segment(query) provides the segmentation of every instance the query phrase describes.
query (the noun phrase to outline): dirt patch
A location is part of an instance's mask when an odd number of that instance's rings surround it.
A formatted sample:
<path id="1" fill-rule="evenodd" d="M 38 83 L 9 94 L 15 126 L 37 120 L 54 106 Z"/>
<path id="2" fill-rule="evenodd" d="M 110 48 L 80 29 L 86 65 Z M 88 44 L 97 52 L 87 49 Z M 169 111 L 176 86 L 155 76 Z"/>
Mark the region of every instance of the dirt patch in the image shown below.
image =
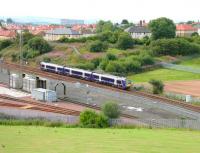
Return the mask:
<path id="1" fill-rule="evenodd" d="M 61 51 L 52 51 L 52 52 L 45 54 L 49 57 L 61 57 L 65 56 L 65 52 Z"/>
<path id="2" fill-rule="evenodd" d="M 89 60 L 90 60 L 101 57 L 105 54 L 103 53 L 87 53 L 83 55 L 83 58 Z"/>
<path id="3" fill-rule="evenodd" d="M 173 82 L 169 82 L 165 83 L 165 91 L 178 93 L 188 95 L 197 96 L 195 97 L 200 97 L 200 80 L 195 80 L 197 81 L 187 81 Z"/>

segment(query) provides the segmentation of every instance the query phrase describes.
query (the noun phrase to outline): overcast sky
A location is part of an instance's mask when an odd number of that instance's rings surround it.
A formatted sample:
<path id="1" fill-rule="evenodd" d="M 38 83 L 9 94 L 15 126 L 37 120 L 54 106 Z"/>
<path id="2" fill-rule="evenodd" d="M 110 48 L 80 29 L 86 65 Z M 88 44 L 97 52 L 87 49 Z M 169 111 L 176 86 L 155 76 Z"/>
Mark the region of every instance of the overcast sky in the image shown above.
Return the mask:
<path id="1" fill-rule="evenodd" d="M 125 18 L 131 21 L 137 21 L 141 19 L 149 20 L 155 18 L 164 16 L 172 19 L 176 21 L 189 20 L 200 20 L 200 0 L 0 0 L 0 16 L 13 16 L 17 17 L 22 16 L 45 17 L 60 18 L 81 19 L 90 20 L 97 19 L 95 20 L 103 19 L 105 20 L 120 21 Z"/>

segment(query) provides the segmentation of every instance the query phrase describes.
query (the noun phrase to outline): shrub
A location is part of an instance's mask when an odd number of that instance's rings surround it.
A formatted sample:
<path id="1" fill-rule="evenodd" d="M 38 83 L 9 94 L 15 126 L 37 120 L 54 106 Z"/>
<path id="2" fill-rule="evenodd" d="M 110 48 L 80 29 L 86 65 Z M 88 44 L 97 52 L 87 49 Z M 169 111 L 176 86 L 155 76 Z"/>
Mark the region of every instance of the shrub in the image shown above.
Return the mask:
<path id="1" fill-rule="evenodd" d="M 88 70 L 94 70 L 95 69 L 95 65 L 93 63 L 87 62 L 85 63 L 83 63 L 76 66 L 78 68 Z"/>
<path id="2" fill-rule="evenodd" d="M 140 62 L 141 60 L 141 65 L 150 65 L 154 64 L 154 58 L 148 54 L 140 54 L 139 57 Z"/>
<path id="3" fill-rule="evenodd" d="M 108 117 L 107 117 L 103 114 L 99 114 L 96 119 L 96 123 L 97 127 L 102 128 L 109 127 L 109 121 Z"/>
<path id="4" fill-rule="evenodd" d="M 106 56 L 107 59 L 110 60 L 117 60 L 117 56 L 111 53 L 107 53 Z"/>
<path id="5" fill-rule="evenodd" d="M 126 72 L 126 67 L 123 66 L 125 65 L 121 62 L 117 61 L 110 61 L 107 65 L 105 71 L 108 72 L 113 72 L 119 74 L 127 73 Z"/>
<path id="6" fill-rule="evenodd" d="M 117 47 L 120 49 L 124 49 L 125 50 L 129 48 L 133 48 L 134 43 L 132 38 L 129 34 L 124 32 L 125 33 L 121 33 L 118 39 L 117 43 Z"/>
<path id="7" fill-rule="evenodd" d="M 46 53 L 52 50 L 51 46 L 48 44 L 49 43 L 42 38 L 40 37 L 35 37 L 33 38 L 28 41 L 28 46 L 27 44 L 28 48 L 29 48 L 33 50 L 37 50 L 41 53 L 39 54 L 42 54 Z"/>
<path id="8" fill-rule="evenodd" d="M 108 102 L 104 104 L 102 108 L 102 110 L 105 116 L 107 116 L 109 118 L 113 119 L 114 118 L 118 118 L 120 115 L 120 109 L 118 105 L 119 104 L 117 104 L 113 102 Z"/>
<path id="9" fill-rule="evenodd" d="M 16 62 L 17 61 L 19 56 L 18 55 L 17 53 L 13 53 L 11 56 L 12 60 L 12 62 Z"/>
<path id="10" fill-rule="evenodd" d="M 175 38 L 173 39 L 162 39 L 154 41 L 151 44 L 151 48 L 154 54 L 157 55 L 189 55 L 197 53 L 200 53 L 200 46 L 194 43 L 192 43 L 184 39 L 180 38 Z"/>
<path id="11" fill-rule="evenodd" d="M 12 44 L 12 41 L 10 40 L 3 40 L 1 41 L 0 42 L 0 50 L 4 49 L 5 48 L 6 48 Z"/>
<path id="12" fill-rule="evenodd" d="M 108 48 L 108 47 L 107 43 L 99 41 L 100 40 L 98 40 L 91 42 L 89 45 L 89 50 L 92 52 L 102 52 L 107 50 Z"/>
<path id="13" fill-rule="evenodd" d="M 90 110 L 86 110 L 80 114 L 80 122 L 81 126 L 85 127 L 96 128 L 101 128 L 108 127 L 109 123 L 108 118 L 101 114 L 100 115 L 95 112 L 96 111 Z"/>
<path id="14" fill-rule="evenodd" d="M 141 71 L 141 63 L 139 61 L 133 60 L 132 61 L 128 60 L 126 61 L 125 61 L 124 65 L 126 69 L 127 72 L 133 72 L 137 73 Z"/>
<path id="15" fill-rule="evenodd" d="M 153 93 L 155 94 L 159 94 L 163 93 L 164 85 L 162 81 L 158 80 L 150 80 L 149 82 L 153 87 Z"/>
<path id="16" fill-rule="evenodd" d="M 44 58 L 43 56 L 43 61 L 46 62 L 51 62 L 51 58 L 47 56 L 45 56 Z"/>
<path id="17" fill-rule="evenodd" d="M 109 62 L 109 60 L 105 58 L 105 59 L 102 60 L 100 64 L 100 68 L 103 70 L 105 70 Z"/>
<path id="18" fill-rule="evenodd" d="M 91 61 L 94 65 L 95 68 L 97 68 L 100 64 L 102 60 L 101 58 L 96 58 Z"/>

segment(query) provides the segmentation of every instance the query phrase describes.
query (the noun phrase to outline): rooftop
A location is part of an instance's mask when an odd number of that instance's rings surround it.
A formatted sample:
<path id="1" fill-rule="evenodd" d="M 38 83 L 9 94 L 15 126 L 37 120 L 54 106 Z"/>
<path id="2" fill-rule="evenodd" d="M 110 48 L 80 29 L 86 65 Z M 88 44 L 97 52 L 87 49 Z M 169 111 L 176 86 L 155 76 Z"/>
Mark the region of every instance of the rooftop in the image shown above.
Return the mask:
<path id="1" fill-rule="evenodd" d="M 134 26 L 127 28 L 126 31 L 132 33 L 151 33 L 151 32 L 147 27 L 141 26 Z"/>
<path id="2" fill-rule="evenodd" d="M 176 26 L 176 30 L 181 31 L 197 31 L 197 28 L 193 27 L 192 25 L 186 24 L 179 24 L 177 25 Z"/>
<path id="3" fill-rule="evenodd" d="M 49 30 L 45 33 L 47 34 L 62 35 L 80 35 L 80 33 L 76 31 L 69 28 L 58 28 L 53 30 Z"/>

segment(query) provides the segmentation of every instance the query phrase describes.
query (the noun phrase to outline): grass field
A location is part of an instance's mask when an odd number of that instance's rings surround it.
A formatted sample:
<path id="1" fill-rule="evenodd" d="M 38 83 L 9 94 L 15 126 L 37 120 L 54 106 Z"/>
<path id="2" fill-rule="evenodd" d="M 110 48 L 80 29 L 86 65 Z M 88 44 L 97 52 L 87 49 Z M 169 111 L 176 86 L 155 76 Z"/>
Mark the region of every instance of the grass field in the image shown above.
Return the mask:
<path id="1" fill-rule="evenodd" d="M 167 69 L 157 69 L 159 70 L 155 70 L 134 75 L 127 77 L 131 80 L 132 80 L 137 83 L 138 82 L 147 82 L 152 79 L 156 79 L 164 81 L 168 81 L 183 80 L 200 80 L 200 74 L 195 74 L 187 72 L 180 71 Z"/>
<path id="2" fill-rule="evenodd" d="M 200 132 L 196 131 L 176 130 L 167 130 L 135 129 L 91 129 L 69 128 L 58 128 L 36 127 L 12 126 L 0 126 L 0 153 L 199 153 L 200 147 Z"/>
<path id="3" fill-rule="evenodd" d="M 187 60 L 183 61 L 180 63 L 181 65 L 190 66 L 196 68 L 200 68 L 200 57 L 196 57 L 198 58 L 194 58 Z"/>

